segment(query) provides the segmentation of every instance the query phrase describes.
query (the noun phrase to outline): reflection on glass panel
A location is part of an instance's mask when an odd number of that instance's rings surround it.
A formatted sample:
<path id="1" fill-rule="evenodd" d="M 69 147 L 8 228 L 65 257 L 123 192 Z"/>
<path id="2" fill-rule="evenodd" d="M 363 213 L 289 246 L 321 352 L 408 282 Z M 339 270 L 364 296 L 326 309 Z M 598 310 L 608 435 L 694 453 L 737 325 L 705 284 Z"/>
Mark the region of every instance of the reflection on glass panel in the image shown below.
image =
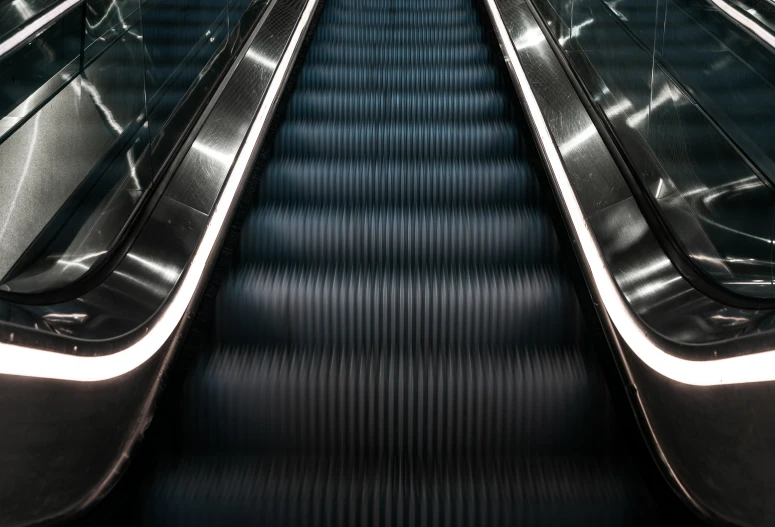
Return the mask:
<path id="1" fill-rule="evenodd" d="M 62 220 L 77 211 L 81 200 L 123 147 L 128 134 L 132 136 L 137 116 L 142 113 L 144 102 L 142 75 L 142 45 L 138 36 L 128 32 L 106 51 L 0 146 L 0 184 L 3 188 L 0 193 L 8 202 L 0 221 L 0 245 L 3 249 L 0 259 L 0 275 L 6 275 L 39 251 L 53 233 L 59 230 Z M 66 124 L 69 129 L 65 130 L 51 123 Z"/>
<path id="2" fill-rule="evenodd" d="M 229 0 L 228 4 L 229 14 L 229 26 L 230 30 L 234 28 L 237 24 L 249 5 L 251 4 L 250 0 Z"/>
<path id="3" fill-rule="evenodd" d="M 0 3 L 0 39 L 5 39 L 9 36 L 17 31 L 22 27 L 31 23 L 37 19 L 47 11 L 57 4 L 58 0 L 2 0 Z"/>
<path id="4" fill-rule="evenodd" d="M 563 43 L 567 43 L 570 35 L 572 4 L 572 0 L 545 0 L 538 3 L 537 8 L 541 13 L 554 37 Z"/>
<path id="5" fill-rule="evenodd" d="M 229 61 L 216 59 L 222 56 L 230 33 L 250 4 L 250 0 L 83 0 L 31 36 L 29 41 L 0 57 L 0 247 L 0 289 L 21 292 L 36 292 L 63 286 L 79 278 L 107 254 L 134 214 L 191 120 L 196 116 Z M 48 9 L 55 9 L 61 0 L 0 0 L 0 40 Z M 231 50 L 237 50 L 242 33 L 234 35 Z"/>
<path id="6" fill-rule="evenodd" d="M 654 42 L 659 8 L 664 3 L 660 1 L 622 0 L 604 0 L 605 5 L 618 20 L 624 23 L 626 27 L 640 42 L 647 50 L 651 50 Z M 580 26 L 574 24 L 575 29 Z"/>
<path id="7" fill-rule="evenodd" d="M 38 253 L 29 255 L 13 279 L 14 289 L 19 291 L 34 292 L 68 284 L 85 273 L 102 257 L 114 242 L 142 197 L 150 181 L 151 171 L 147 161 L 148 131 L 147 124 L 138 130 L 129 144 L 122 148 L 118 156 L 110 161 L 107 169 L 99 172 L 88 190 L 74 202 L 72 207 L 61 209 L 57 223 L 59 227 L 54 234 L 31 246 Z"/>
<path id="8" fill-rule="evenodd" d="M 651 90 L 652 58 L 641 46 L 634 44 L 629 34 L 623 30 L 616 17 L 612 16 L 606 4 L 599 0 L 577 0 L 574 4 L 574 15 L 573 42 L 587 57 L 605 89 L 601 92 L 610 98 L 609 113 L 616 117 L 627 117 L 625 126 L 636 129 L 643 134 L 647 128 L 649 99 Z"/>
<path id="9" fill-rule="evenodd" d="M 140 115 L 144 106 L 144 90 L 142 78 L 143 62 L 142 40 L 139 34 L 128 30 L 116 43 L 85 69 L 82 75 L 83 86 L 103 117 L 103 121 L 110 127 L 117 137 L 124 133 L 134 119 Z"/>
<path id="10" fill-rule="evenodd" d="M 86 62 L 90 62 L 107 46 L 126 32 L 130 30 L 139 36 L 141 27 L 138 23 L 140 15 L 139 6 L 139 0 L 86 0 L 84 20 L 84 54 Z"/>
<path id="11" fill-rule="evenodd" d="M 655 93 L 652 103 L 649 142 L 664 172 L 670 178 L 671 190 L 665 188 L 656 196 L 666 213 L 678 208 L 691 212 L 692 217 L 682 222 L 672 222 L 681 239 L 692 241 L 686 245 L 693 251 L 701 243 L 694 238 L 703 234 L 707 239 L 697 257 L 705 269 L 720 281 L 741 292 L 756 296 L 770 296 L 771 268 L 770 240 L 772 227 L 773 193 L 738 153 L 732 144 L 710 124 L 706 117 L 671 80 L 661 67 L 656 66 L 654 79 Z M 697 233 L 685 232 L 693 227 Z"/>
<path id="12" fill-rule="evenodd" d="M 157 135 L 159 131 L 207 63 L 226 37 L 227 11 L 225 2 L 221 0 L 159 0 L 155 3 L 147 2 L 143 5 L 143 18 L 147 63 L 146 78 L 151 130 L 152 135 Z M 170 31 L 169 26 L 175 20 L 175 31 Z"/>
<path id="13" fill-rule="evenodd" d="M 772 124 L 775 120 L 775 50 L 754 38 L 742 27 L 715 9 L 698 9 L 695 3 L 669 0 L 667 4 L 664 22 L 664 43 L 658 57 L 665 68 L 690 93 L 713 120 L 717 121 L 724 131 L 766 175 L 775 180 L 775 143 L 772 139 Z M 694 44 L 690 47 L 685 46 L 687 39 Z"/>
<path id="14" fill-rule="evenodd" d="M 0 135 L 0 139 L 15 128 L 26 115 L 35 110 L 77 73 L 81 39 L 82 15 L 80 10 L 76 9 L 61 19 L 42 35 L 28 43 L 22 45 L 0 59 Z"/>
<path id="15" fill-rule="evenodd" d="M 765 298 L 773 298 L 772 242 L 775 199 L 771 179 L 775 176 L 775 74 L 775 50 L 761 37 L 775 9 L 763 7 L 758 0 L 738 0 L 757 4 L 763 15 L 731 0 L 573 0 L 570 39 L 558 39 L 576 71 L 611 124 L 630 161 L 688 255 L 709 275 L 736 293 Z M 755 28 L 741 24 L 737 13 L 744 11 L 758 24 Z M 542 13 L 555 8 L 556 0 L 536 0 Z M 719 8 L 723 4 L 736 12 Z"/>

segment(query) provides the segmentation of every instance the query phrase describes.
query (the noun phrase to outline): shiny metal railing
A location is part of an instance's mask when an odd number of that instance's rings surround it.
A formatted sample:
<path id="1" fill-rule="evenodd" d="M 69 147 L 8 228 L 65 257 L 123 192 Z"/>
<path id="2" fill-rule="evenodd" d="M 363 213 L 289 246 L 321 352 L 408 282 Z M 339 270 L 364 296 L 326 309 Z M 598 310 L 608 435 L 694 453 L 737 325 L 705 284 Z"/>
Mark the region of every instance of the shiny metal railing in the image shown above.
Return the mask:
<path id="1" fill-rule="evenodd" d="M 664 475 L 678 495 L 699 514 L 717 524 L 766 526 L 775 522 L 775 504 L 769 499 L 775 488 L 771 424 L 775 415 L 770 401 L 775 391 L 775 310 L 733 307 L 703 293 L 677 268 L 645 216 L 638 189 L 624 174 L 628 169 L 610 132 L 573 70 L 559 38 L 554 36 L 556 19 L 542 19 L 537 8 L 542 0 L 485 0 L 496 32 L 535 135 L 576 252 L 644 434 Z"/>

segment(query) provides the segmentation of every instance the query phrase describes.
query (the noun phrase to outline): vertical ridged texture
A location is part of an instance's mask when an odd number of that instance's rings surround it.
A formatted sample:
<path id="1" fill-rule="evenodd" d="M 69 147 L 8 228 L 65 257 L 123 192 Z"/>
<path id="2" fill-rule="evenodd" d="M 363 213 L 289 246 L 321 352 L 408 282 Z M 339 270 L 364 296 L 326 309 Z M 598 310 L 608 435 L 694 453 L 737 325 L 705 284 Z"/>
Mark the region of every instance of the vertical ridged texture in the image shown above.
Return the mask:
<path id="1" fill-rule="evenodd" d="M 147 492 L 142 523 L 167 526 L 226 525 L 648 525 L 650 503 L 621 453 L 605 385 L 584 346 L 576 297 L 560 262 L 555 234 L 542 202 L 537 181 L 525 160 L 525 137 L 515 123 L 516 112 L 471 0 L 328 0 L 264 172 L 258 204 L 242 226 L 238 263 L 220 289 L 215 318 L 216 348 L 196 361 L 186 380 L 168 436 L 169 450 Z"/>
<path id="2" fill-rule="evenodd" d="M 199 453 L 215 451 L 232 455 L 252 452 L 257 448 L 346 457 L 386 457 L 395 455 L 425 457 L 479 456 L 493 458 L 518 453 L 528 455 L 553 454 L 560 450 L 577 453 L 602 452 L 611 447 L 604 395 L 597 372 L 582 362 L 577 349 L 557 347 L 527 348 L 521 350 L 484 348 L 401 351 L 362 348 L 290 347 L 264 348 L 249 344 L 221 348 L 194 370 L 184 406 L 187 412 L 180 433 L 192 439 L 192 450 Z M 218 417 L 229 414 L 228 424 Z"/>
<path id="3" fill-rule="evenodd" d="M 553 345 L 575 341 L 577 327 L 577 318 L 572 291 L 556 272 L 544 270 L 468 270 L 461 272 L 447 272 L 437 268 L 404 271 L 382 270 L 353 271 L 348 269 L 321 267 L 302 268 L 272 265 L 248 267 L 239 271 L 222 287 L 217 326 L 224 338 L 231 342 L 259 341 L 280 344 L 319 344 L 355 347 L 438 348 L 540 345 Z"/>
<path id="4" fill-rule="evenodd" d="M 147 522 L 173 527 L 226 525 L 371 526 L 464 526 L 595 527 L 653 525 L 654 518 L 637 493 L 637 485 L 627 473 L 627 469 L 608 457 L 593 460 L 541 458 L 526 460 L 463 460 L 457 463 L 392 458 L 373 463 L 332 457 L 316 458 L 295 456 L 257 459 L 213 458 L 188 459 L 176 466 L 162 466 L 155 490 L 159 498 L 146 513 Z"/>
<path id="5" fill-rule="evenodd" d="M 546 214 L 539 210 L 508 210 L 487 209 L 458 211 L 399 208 L 362 209 L 351 212 L 340 208 L 264 207 L 255 211 L 247 221 L 247 228 L 263 235 L 242 238 L 241 253 L 243 261 L 340 265 L 382 267 L 469 267 L 552 264 L 556 261 L 555 238 Z"/>

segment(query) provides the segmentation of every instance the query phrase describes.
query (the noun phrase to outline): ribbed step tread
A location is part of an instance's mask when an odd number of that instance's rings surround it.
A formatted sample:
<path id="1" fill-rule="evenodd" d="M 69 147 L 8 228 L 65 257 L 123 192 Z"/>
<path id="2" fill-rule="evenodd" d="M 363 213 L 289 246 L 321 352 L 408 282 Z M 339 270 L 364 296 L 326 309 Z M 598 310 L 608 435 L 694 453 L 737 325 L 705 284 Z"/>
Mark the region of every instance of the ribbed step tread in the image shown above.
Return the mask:
<path id="1" fill-rule="evenodd" d="M 326 30 L 333 34 L 351 34 L 367 26 L 373 29 L 372 33 L 384 33 L 389 35 L 414 33 L 429 28 L 443 32 L 481 34 L 481 26 L 475 18 L 464 21 L 449 23 L 442 22 L 439 12 L 436 16 L 428 16 L 428 12 L 418 11 L 410 17 L 405 15 L 399 22 L 382 11 L 389 16 L 382 16 L 378 18 L 373 17 L 367 22 L 360 20 L 353 20 L 337 22 L 321 19 L 318 27 Z M 390 46 L 397 42 L 389 42 Z M 432 18 L 437 18 L 436 22 Z"/>
<path id="2" fill-rule="evenodd" d="M 410 65 L 398 64 L 396 65 L 364 66 L 358 65 L 313 65 L 303 68 L 298 78 L 298 88 L 304 90 L 369 91 L 405 91 L 409 90 L 422 91 L 463 91 L 489 90 L 498 86 L 500 74 L 495 68 L 485 65 Z"/>
<path id="3" fill-rule="evenodd" d="M 311 526 L 316 525 L 407 526 L 476 526 L 585 527 L 658 525 L 649 498 L 636 492 L 632 476 L 613 460 L 533 459 L 515 461 L 508 459 L 421 463 L 391 459 L 380 463 L 357 463 L 327 458 L 210 458 L 202 457 L 160 468 L 160 476 L 151 489 L 152 498 L 147 502 L 143 526 L 273 525 Z"/>
<path id="4" fill-rule="evenodd" d="M 472 161 L 430 160 L 425 161 L 335 160 L 304 160 L 281 158 L 275 160 L 268 166 L 261 191 L 261 199 L 267 203 L 350 207 L 348 206 L 395 206 L 460 207 L 538 205 L 540 201 L 540 188 L 531 168 L 523 163 L 517 163 L 513 159 Z"/>
<path id="5" fill-rule="evenodd" d="M 455 43 L 446 45 L 429 43 L 420 47 L 412 44 L 393 45 L 383 48 L 372 46 L 356 46 L 344 44 L 330 44 L 322 43 L 310 49 L 306 59 L 309 65 L 341 66 L 356 65 L 408 65 L 443 66 L 474 65 L 489 61 L 490 55 L 489 47 L 483 43 Z"/>
<path id="6" fill-rule="evenodd" d="M 404 11 L 413 11 L 429 9 L 472 9 L 471 0 L 365 0 L 330 0 L 326 7 L 328 8 L 353 9 L 357 10 L 364 9 L 392 9 Z"/>
<path id="7" fill-rule="evenodd" d="M 348 210 L 327 208 L 277 208 L 263 207 L 254 211 L 243 226 L 240 257 L 242 261 L 285 264 L 388 266 L 400 267 L 501 266 L 550 264 L 556 261 L 557 249 L 556 238 L 549 218 L 543 212 L 532 210 L 426 210 L 377 208 Z"/>
<path id="8" fill-rule="evenodd" d="M 221 288 L 218 306 L 219 337 L 225 342 L 264 342 L 270 344 L 332 345 L 349 348 L 434 349 L 573 344 L 577 336 L 578 313 L 572 288 L 560 274 L 544 269 L 526 269 L 503 271 L 446 272 L 435 269 L 421 271 L 403 272 L 387 268 L 378 270 L 353 270 L 264 266 L 250 266 L 242 268 L 228 279 Z"/>
<path id="9" fill-rule="evenodd" d="M 477 23 L 479 19 L 477 11 L 470 9 L 438 9 L 393 10 L 375 9 L 365 6 L 356 10 L 334 7 L 325 10 L 320 19 L 320 24 L 350 24 L 357 23 L 371 26 L 378 25 L 415 26 L 442 25 L 455 25 Z"/>
<path id="10" fill-rule="evenodd" d="M 305 60 L 307 65 L 318 66 L 378 66 L 395 66 L 402 65 L 438 67 L 442 65 L 453 66 L 481 64 L 488 61 L 490 54 L 488 46 L 483 43 L 464 43 L 444 45 L 440 44 L 428 44 L 419 47 L 413 44 L 395 45 L 384 48 L 372 46 L 357 46 L 342 44 L 326 44 L 322 43 L 310 49 Z"/>
<path id="11" fill-rule="evenodd" d="M 472 9 L 472 5 L 471 0 L 368 0 L 364 2 L 363 0 L 330 0 L 326 7 L 328 9 L 334 8 L 360 10 L 364 8 L 371 9 L 382 9 L 408 11 L 413 11 L 431 9 Z"/>
<path id="12" fill-rule="evenodd" d="M 406 93 L 360 92 L 356 93 L 313 90 L 299 90 L 292 96 L 288 109 L 288 118 L 293 119 L 303 116 L 306 120 L 384 121 L 432 121 L 481 122 L 502 119 L 506 116 L 516 115 L 511 103 L 502 92 L 491 91 L 436 93 Z"/>
<path id="13" fill-rule="evenodd" d="M 596 372 L 584 363 L 578 349 L 529 349 L 425 350 L 418 352 L 308 348 L 265 348 L 254 345 L 221 348 L 200 365 L 190 379 L 183 409 L 185 426 L 179 427 L 187 442 L 199 451 L 225 453 L 297 452 L 369 458 L 397 455 L 409 455 L 427 459 L 460 455 L 503 456 L 533 453 L 605 452 L 610 446 L 611 418 L 605 391 Z"/>
<path id="14" fill-rule="evenodd" d="M 428 43 L 444 43 L 482 41 L 484 37 L 484 30 L 479 25 L 454 26 L 395 27 L 356 25 L 339 26 L 331 25 L 323 25 L 317 28 L 314 37 L 314 42 L 348 42 L 366 45 L 385 45 L 409 43 L 419 44 Z"/>
<path id="15" fill-rule="evenodd" d="M 438 124 L 428 123 L 342 122 L 328 123 L 297 121 L 288 121 L 281 128 L 276 139 L 275 150 L 278 156 L 309 158 L 347 158 L 405 160 L 462 159 L 489 159 L 510 157 L 524 151 L 523 139 L 515 127 L 501 122 L 489 123 Z"/>

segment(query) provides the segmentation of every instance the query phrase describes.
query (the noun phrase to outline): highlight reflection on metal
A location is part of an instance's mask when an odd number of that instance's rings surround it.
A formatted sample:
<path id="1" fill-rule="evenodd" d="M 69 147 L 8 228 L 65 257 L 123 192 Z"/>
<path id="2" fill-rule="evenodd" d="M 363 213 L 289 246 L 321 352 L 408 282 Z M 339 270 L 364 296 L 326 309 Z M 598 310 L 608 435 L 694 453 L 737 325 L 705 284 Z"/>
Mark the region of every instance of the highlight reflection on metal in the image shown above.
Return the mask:
<path id="1" fill-rule="evenodd" d="M 228 154 L 220 151 L 216 148 L 211 147 L 201 143 L 200 141 L 196 141 L 192 144 L 192 148 L 206 157 L 215 161 L 227 167 L 230 167 L 234 157 L 228 155 Z"/>
<path id="2" fill-rule="evenodd" d="M 681 0 L 622 2 L 609 0 L 539 1 L 535 5 L 553 32 L 573 68 L 612 127 L 637 176 L 652 195 L 652 205 L 661 210 L 671 236 L 689 257 L 693 270 L 738 295 L 770 301 L 775 297 L 774 270 L 771 246 L 775 213 L 775 195 L 771 181 L 775 175 L 775 149 L 768 117 L 775 117 L 774 52 L 746 33 L 713 5 Z M 741 190 L 716 201 L 712 197 L 733 186 Z M 741 12 L 732 0 L 720 0 Z M 756 3 L 762 9 L 767 3 Z"/>
<path id="3" fill-rule="evenodd" d="M 144 193 L 156 176 L 164 174 L 179 143 L 205 106 L 215 80 L 223 74 L 231 59 L 226 52 L 228 32 L 225 0 L 206 0 L 197 11 L 196 23 L 169 27 L 170 5 L 155 3 L 145 5 L 140 25 L 140 0 L 89 0 L 83 7 L 84 20 L 71 23 L 73 11 L 68 16 L 66 43 L 77 35 L 78 57 L 41 86 L 36 85 L 49 74 L 35 54 L 27 56 L 30 49 L 51 50 L 55 66 L 70 47 L 62 42 L 62 21 L 40 33 L 22 52 L 11 55 L 0 67 L 20 78 L 21 89 L 11 90 L 10 95 L 30 95 L 3 117 L 0 107 L 0 155 L 7 170 L 18 167 L 21 158 L 28 153 L 33 171 L 43 171 L 42 177 L 2 177 L 7 185 L 17 184 L 20 194 L 5 208 L 14 214 L 0 214 L 1 238 L 12 241 L 0 257 L 1 290 L 17 295 L 42 293 L 67 287 L 101 265 L 147 199 Z M 37 142 L 22 145 L 25 149 L 11 148 L 28 137 L 31 128 L 45 131 Z M 49 123 L 50 118 L 58 117 L 57 108 L 80 108 L 72 118 Z M 43 159 L 51 166 L 64 168 L 52 186 L 48 166 L 40 167 Z M 48 191 L 35 208 L 25 206 L 25 200 L 34 199 L 42 188 Z M 31 79 L 18 63 L 25 59 L 36 66 Z M 256 9 L 248 10 L 245 23 L 252 28 Z M 235 34 L 230 38 L 236 46 L 247 35 Z M 66 134 L 59 124 L 65 120 L 70 124 Z M 255 6 L 263 8 L 267 0 L 259 0 Z M 8 201 L 16 194 L 6 193 Z M 8 96 L 8 105 L 16 100 Z"/>
<path id="4" fill-rule="evenodd" d="M 29 96 L 5 115 L 0 117 L 0 140 L 13 131 L 24 122 L 25 119 L 39 108 L 62 86 L 73 78 L 78 73 L 79 59 L 75 59 L 68 64 L 48 81 L 39 87 Z"/>
<path id="5" fill-rule="evenodd" d="M 741 362 L 742 357 L 711 361 L 692 361 L 680 358 L 661 349 L 649 336 L 648 331 L 632 314 L 608 269 L 596 240 L 588 225 L 563 164 L 562 155 L 557 148 L 547 125 L 542 116 L 541 108 L 531 88 L 514 48 L 509 46 L 506 51 L 530 113 L 545 156 L 552 169 L 553 175 L 578 240 L 605 308 L 619 332 L 633 351 L 649 366 L 668 378 L 687 384 L 702 385 L 732 384 L 742 382 L 752 382 L 775 379 L 775 352 L 749 356 L 758 358 L 761 366 L 767 366 L 764 374 L 761 369 L 753 370 L 746 364 L 735 365 Z M 510 38 L 504 25 L 496 19 L 496 28 L 502 38 Z M 492 0 L 487 0 L 494 13 L 497 8 Z"/>
<path id="6" fill-rule="evenodd" d="M 81 4 L 84 0 L 62 0 L 49 10 L 0 42 L 0 59 L 24 44 L 38 33 L 53 23 L 68 12 Z"/>
<path id="7" fill-rule="evenodd" d="M 207 262 L 210 258 L 238 191 L 244 183 L 255 146 L 264 133 L 268 118 L 274 107 L 276 97 L 284 84 L 287 73 L 316 4 L 313 0 L 306 5 L 290 44 L 274 72 L 252 61 L 243 61 L 232 77 L 232 82 L 217 103 L 200 133 L 200 137 L 213 137 L 216 133 L 224 134 L 236 161 L 229 172 L 230 163 L 225 164 L 222 151 L 217 155 L 219 171 L 188 170 L 189 163 L 184 160 L 168 188 L 169 193 L 174 193 L 179 181 L 181 186 L 201 185 L 197 178 L 208 180 L 207 186 L 217 194 L 221 186 L 211 182 L 226 181 L 210 215 L 206 229 L 191 262 L 174 292 L 163 308 L 161 313 L 143 336 L 123 349 L 100 357 L 87 357 L 28 348 L 8 343 L 0 344 L 0 373 L 82 381 L 93 381 L 113 378 L 132 370 L 143 363 L 160 349 L 180 322 L 197 288 Z M 264 102 L 249 128 L 222 118 L 225 112 L 231 113 L 235 104 L 242 108 L 258 102 L 255 97 L 263 98 Z M 294 19 L 287 16 L 284 12 L 292 13 L 296 6 L 292 3 L 270 11 L 282 23 L 293 23 Z M 254 82 L 246 82 L 246 76 L 264 78 L 267 82 L 265 92 L 256 93 Z M 235 90 L 253 92 L 253 97 L 236 96 Z M 284 42 L 270 50 L 279 55 L 284 50 Z M 244 145 L 239 134 L 241 130 L 249 132 Z M 188 156 L 197 155 L 198 150 L 190 150 Z M 171 278 L 170 271 L 166 269 L 163 275 Z M 88 303 L 88 295 L 78 303 Z M 171 288 L 175 281 L 165 280 Z M 207 156 L 214 151 L 205 149 Z M 262 72 L 254 71 L 257 65 Z M 116 272 L 121 276 L 121 266 Z M 138 315 L 148 312 L 142 309 Z"/>
<path id="8" fill-rule="evenodd" d="M 724 0 L 710 0 L 714 5 L 720 9 L 727 15 L 753 33 L 759 38 L 775 50 L 775 36 L 770 33 L 767 29 L 754 22 L 733 6 L 728 3 Z"/>
<path id="9" fill-rule="evenodd" d="M 655 457 L 678 493 L 703 515 L 740 525 L 771 525 L 775 519 L 775 505 L 768 499 L 775 487 L 771 475 L 775 467 L 770 439 L 773 414 L 771 398 L 775 392 L 775 337 L 772 312 L 729 308 L 701 294 L 680 275 L 653 235 L 629 188 L 607 183 L 614 178 L 624 181 L 615 166 L 613 175 L 601 168 L 610 154 L 594 150 L 602 142 L 599 136 L 586 133 L 589 116 L 547 42 L 518 50 L 514 44 L 537 24 L 526 2 L 487 0 L 487 5 L 512 74 L 521 95 L 567 221 L 603 321 L 615 346 L 622 374 L 633 389 L 630 393 Z M 556 145 L 573 144 L 575 136 L 585 137 L 576 147 L 563 151 Z M 594 186 L 597 199 L 586 189 Z"/>
<path id="10" fill-rule="evenodd" d="M 134 39 L 125 39 L 110 48 L 28 121 L 0 145 L 0 190 L 6 205 L 0 215 L 0 243 L 3 247 L 0 257 L 0 277 L 4 276 L 45 227 L 85 181 L 111 148 L 115 141 L 131 124 L 135 116 L 141 113 L 143 106 L 142 64 L 141 43 Z M 68 133 L 51 123 L 68 123 Z"/>
<path id="11" fill-rule="evenodd" d="M 260 54 L 260 52 L 251 49 L 247 52 L 245 56 L 249 59 L 264 67 L 271 69 L 274 69 L 277 65 L 274 61 Z"/>
<path id="12" fill-rule="evenodd" d="M 81 65 L 81 9 L 77 8 L 69 11 L 45 29 L 37 33 L 31 41 L 0 58 L 0 74 L 4 79 L 13 81 L 0 83 L 0 138 L 5 136 L 19 126 L 35 111 L 77 74 Z M 10 15 L 17 3 L 13 2 L 0 5 L 0 35 L 4 35 L 4 30 L 15 30 L 18 23 L 22 24 L 28 21 L 24 16 L 19 20 Z M 51 2 L 43 0 L 27 3 L 32 9 L 30 16 L 34 17 L 42 10 L 46 9 Z"/>
<path id="13" fill-rule="evenodd" d="M 578 174 L 569 177 L 566 166 L 572 171 L 574 159 L 562 158 L 574 149 L 562 147 L 589 142 L 599 147 L 603 145 L 597 135 L 589 133 L 595 127 L 586 117 L 573 118 L 573 131 L 569 136 L 566 125 L 559 126 L 560 118 L 555 119 L 554 134 L 548 132 L 555 115 L 568 117 L 568 107 L 552 108 L 546 104 L 539 104 L 539 98 L 545 103 L 549 101 L 549 94 L 533 95 L 526 77 L 519 70 L 519 61 L 532 60 L 543 65 L 544 72 L 534 72 L 535 76 L 547 74 L 546 57 L 552 52 L 544 42 L 548 52 L 538 60 L 522 50 L 518 58 L 515 50 L 510 58 L 532 114 L 537 121 L 536 127 L 547 157 L 557 177 L 562 196 L 569 208 L 579 240 L 590 263 L 597 287 L 601 289 L 608 310 L 618 329 L 627 340 L 631 339 L 632 348 L 645 362 L 667 377 L 686 384 L 701 385 L 732 384 L 775 380 L 775 351 L 768 350 L 766 341 L 761 341 L 748 357 L 739 357 L 739 351 L 725 350 L 718 341 L 713 343 L 712 351 L 695 347 L 694 360 L 682 359 L 687 353 L 671 350 L 672 345 L 656 336 L 664 333 L 679 341 L 681 335 L 676 332 L 658 330 L 654 333 L 642 324 L 630 309 L 619 291 L 600 250 L 596 236 L 589 227 L 607 208 L 632 198 L 626 186 L 596 183 L 597 200 L 588 199 L 585 194 L 580 201 L 576 195 L 587 181 L 575 180 Z M 759 312 L 725 308 L 709 300 L 706 304 L 707 314 L 722 311 L 738 313 L 737 319 L 745 319 L 754 323 Z M 642 224 L 641 231 L 647 233 L 649 228 L 639 214 L 626 224 L 616 222 L 622 234 L 621 225 L 628 225 L 629 230 Z M 671 274 L 668 283 L 683 279 L 670 263 Z M 620 287 L 633 280 L 632 276 L 617 277 Z M 562 88 L 552 82 L 554 99 L 561 99 L 556 92 Z M 600 149 L 594 156 L 584 151 L 584 157 L 594 157 L 600 163 Z M 721 357 L 717 360 L 697 360 L 705 357 Z M 605 195 L 614 195 L 613 202 L 605 199 Z M 721 338 L 720 333 L 711 331 L 715 338 Z M 545 122 L 543 116 L 547 111 L 551 114 Z M 707 334 L 707 320 L 702 320 Z M 646 269 L 639 269 L 638 273 L 645 273 Z M 660 347 L 667 344 L 667 352 Z M 669 315 L 675 319 L 676 311 Z M 504 5 L 501 10 L 511 9 Z"/>

